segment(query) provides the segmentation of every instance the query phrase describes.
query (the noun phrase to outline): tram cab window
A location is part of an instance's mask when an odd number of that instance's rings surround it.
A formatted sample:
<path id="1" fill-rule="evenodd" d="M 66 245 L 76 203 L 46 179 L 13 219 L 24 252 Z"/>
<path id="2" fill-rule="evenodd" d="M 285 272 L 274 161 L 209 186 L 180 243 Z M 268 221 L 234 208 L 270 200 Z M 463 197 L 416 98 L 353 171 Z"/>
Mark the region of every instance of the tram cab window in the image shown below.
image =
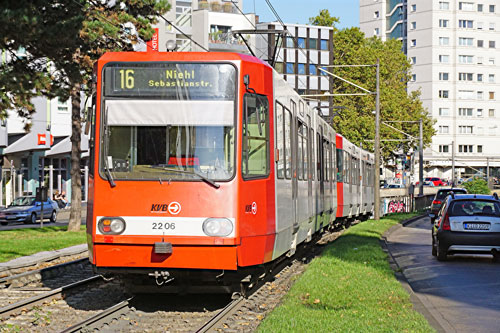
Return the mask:
<path id="1" fill-rule="evenodd" d="M 245 94 L 244 99 L 243 132 L 242 167 L 242 173 L 244 179 L 266 176 L 269 174 L 269 166 L 270 162 L 269 155 L 269 107 L 267 97 L 255 94 Z"/>
<path id="2" fill-rule="evenodd" d="M 343 164 L 343 154 L 342 149 L 336 149 L 337 161 L 337 182 L 343 182 L 344 165 Z"/>
<path id="3" fill-rule="evenodd" d="M 276 158 L 276 168 L 277 178 L 282 179 L 285 177 L 285 161 L 284 132 L 285 134 L 284 127 L 284 111 L 283 107 L 280 103 L 276 102 L 276 106 L 275 109 L 277 122 L 276 129 L 276 147 L 277 151 Z"/>

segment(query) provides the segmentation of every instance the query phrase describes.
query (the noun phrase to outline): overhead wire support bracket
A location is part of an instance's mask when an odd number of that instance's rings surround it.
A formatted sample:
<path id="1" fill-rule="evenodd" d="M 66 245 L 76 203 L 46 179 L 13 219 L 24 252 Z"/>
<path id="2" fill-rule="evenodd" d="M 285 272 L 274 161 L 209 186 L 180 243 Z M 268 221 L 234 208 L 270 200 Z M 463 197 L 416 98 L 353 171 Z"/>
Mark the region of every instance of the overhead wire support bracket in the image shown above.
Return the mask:
<path id="1" fill-rule="evenodd" d="M 267 60 L 273 68 L 276 62 L 276 58 L 278 46 L 280 43 L 280 38 L 283 39 L 283 36 L 287 34 L 287 31 L 283 30 L 273 29 L 248 29 L 244 30 L 233 30 L 233 34 L 241 37 L 251 54 L 255 57 L 255 54 L 243 36 L 244 33 L 249 35 L 253 34 L 256 35 L 273 34 L 278 36 L 275 48 L 274 47 L 272 58 Z"/>

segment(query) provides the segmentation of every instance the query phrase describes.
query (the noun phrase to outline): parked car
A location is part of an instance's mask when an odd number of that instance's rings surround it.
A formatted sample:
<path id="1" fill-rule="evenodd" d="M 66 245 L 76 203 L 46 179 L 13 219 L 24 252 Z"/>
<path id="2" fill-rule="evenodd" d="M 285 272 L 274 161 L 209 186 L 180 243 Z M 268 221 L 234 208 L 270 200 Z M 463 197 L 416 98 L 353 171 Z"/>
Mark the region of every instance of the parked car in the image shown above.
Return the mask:
<path id="1" fill-rule="evenodd" d="M 41 202 L 35 200 L 35 196 L 22 196 L 15 199 L 7 208 L 0 210 L 0 225 L 6 225 L 11 222 L 37 223 L 35 222 L 41 218 Z M 44 218 L 50 218 L 50 222 L 56 222 L 58 208 L 57 203 L 49 199 L 44 202 L 43 208 Z"/>
<path id="2" fill-rule="evenodd" d="M 403 188 L 405 187 L 401 184 L 390 184 L 385 188 Z"/>
<path id="3" fill-rule="evenodd" d="M 426 177 L 428 178 L 424 178 L 424 184 L 425 186 L 425 182 L 430 182 L 434 185 L 432 186 L 446 186 L 442 179 L 437 177 Z"/>
<path id="4" fill-rule="evenodd" d="M 431 223 L 433 223 L 447 195 L 449 195 L 451 191 L 455 194 L 466 194 L 467 190 L 463 188 L 448 188 L 444 189 L 439 189 L 434 198 L 431 205 L 429 213 L 429 216 L 431 220 Z"/>
<path id="5" fill-rule="evenodd" d="M 492 254 L 497 262 L 500 260 L 500 201 L 497 195 L 459 194 L 450 194 L 446 199 L 436 218 L 432 231 L 432 255 L 437 257 L 440 262 L 446 260 L 448 255 L 459 253 L 481 253 Z"/>

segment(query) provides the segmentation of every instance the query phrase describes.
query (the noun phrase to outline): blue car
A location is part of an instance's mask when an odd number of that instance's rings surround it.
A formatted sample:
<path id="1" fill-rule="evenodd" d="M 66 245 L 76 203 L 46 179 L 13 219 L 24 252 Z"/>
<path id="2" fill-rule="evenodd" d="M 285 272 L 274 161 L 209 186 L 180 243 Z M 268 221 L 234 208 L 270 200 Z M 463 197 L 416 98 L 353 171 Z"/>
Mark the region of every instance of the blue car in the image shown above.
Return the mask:
<path id="1" fill-rule="evenodd" d="M 0 210 L 0 225 L 6 225 L 10 222 L 23 222 L 27 224 L 34 223 L 41 218 L 41 202 L 35 200 L 35 196 L 22 196 L 15 199 L 7 208 Z M 57 203 L 49 199 L 43 203 L 43 211 L 44 219 L 49 218 L 51 222 L 56 222 L 58 207 Z"/>

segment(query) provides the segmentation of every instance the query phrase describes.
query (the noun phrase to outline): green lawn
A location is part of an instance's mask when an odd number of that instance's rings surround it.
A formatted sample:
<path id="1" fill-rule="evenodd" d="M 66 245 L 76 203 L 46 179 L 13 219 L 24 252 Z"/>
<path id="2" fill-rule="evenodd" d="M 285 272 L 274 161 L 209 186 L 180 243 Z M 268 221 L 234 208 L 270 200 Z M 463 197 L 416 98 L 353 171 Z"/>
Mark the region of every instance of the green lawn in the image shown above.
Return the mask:
<path id="1" fill-rule="evenodd" d="M 352 227 L 333 243 L 328 246 L 320 257 L 313 260 L 305 272 L 296 282 L 282 304 L 266 317 L 259 327 L 259 332 L 434 332 L 423 316 L 413 310 L 408 294 L 396 279 L 388 263 L 386 254 L 382 251 L 379 241 L 383 233 L 392 226 L 417 214 L 395 214 L 376 222 L 371 220 Z"/>
<path id="2" fill-rule="evenodd" d="M 18 257 L 30 255 L 39 252 L 60 249 L 74 245 L 86 243 L 85 226 L 81 226 L 81 231 L 77 232 L 66 232 L 67 226 L 62 227 L 52 227 L 36 228 L 9 230 L 0 232 L 0 262 L 5 262 Z"/>

